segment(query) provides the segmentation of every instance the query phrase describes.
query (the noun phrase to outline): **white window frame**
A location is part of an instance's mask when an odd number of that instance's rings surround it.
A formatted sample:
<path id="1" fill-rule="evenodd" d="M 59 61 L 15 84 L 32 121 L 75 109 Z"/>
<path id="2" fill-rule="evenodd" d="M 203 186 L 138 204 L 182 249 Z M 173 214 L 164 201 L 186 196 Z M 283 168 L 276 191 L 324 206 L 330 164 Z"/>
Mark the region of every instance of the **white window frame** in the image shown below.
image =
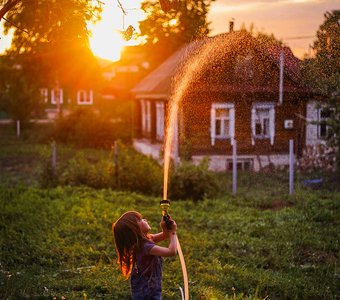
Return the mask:
<path id="1" fill-rule="evenodd" d="M 92 105 L 93 103 L 93 92 L 92 90 L 86 91 L 88 90 L 78 90 L 77 93 L 77 104 L 80 105 Z M 81 99 L 84 99 L 82 102 Z M 81 97 L 83 94 L 83 98 Z"/>
<path id="2" fill-rule="evenodd" d="M 210 120 L 211 122 L 210 127 L 211 145 L 214 146 L 216 140 L 223 140 L 230 139 L 231 144 L 232 144 L 235 136 L 235 107 L 233 103 L 212 103 L 211 107 Z M 225 135 L 216 135 L 216 119 L 217 121 L 216 112 L 217 109 L 225 109 L 229 111 L 229 117 L 224 119 L 229 121 L 229 132 Z M 224 122 L 221 122 L 221 126 L 224 126 Z"/>
<path id="3" fill-rule="evenodd" d="M 322 122 L 327 120 L 331 117 L 326 117 L 326 118 L 321 116 L 322 112 L 327 108 L 322 107 L 320 108 L 318 108 L 318 118 L 317 133 L 318 139 L 323 140 L 327 139 L 328 135 L 329 137 L 330 126 L 329 126 L 326 124 L 322 124 Z M 326 126 L 325 130 L 326 134 L 325 136 L 321 135 L 321 126 Z M 334 109 L 329 109 L 330 115 L 333 113 L 334 115 Z"/>
<path id="4" fill-rule="evenodd" d="M 142 123 L 142 131 L 145 132 L 151 132 L 151 102 L 143 99 L 141 99 L 141 105 Z"/>
<path id="5" fill-rule="evenodd" d="M 48 103 L 48 88 L 40 88 L 40 93 L 42 102 L 47 103 Z"/>
<path id="6" fill-rule="evenodd" d="M 165 116 L 164 103 L 163 101 L 160 101 L 156 102 L 156 138 L 160 140 L 163 140 L 164 138 L 164 120 Z"/>
<path id="7" fill-rule="evenodd" d="M 255 140 L 260 139 L 258 140 L 269 139 L 272 146 L 274 144 L 275 130 L 275 104 L 271 102 L 270 103 L 266 102 L 268 103 L 253 103 L 251 114 L 251 125 L 252 141 L 252 145 L 255 145 Z M 258 120 L 258 116 L 256 111 L 257 109 L 266 110 L 268 110 L 269 124 L 269 134 L 265 135 L 262 134 L 258 135 L 256 133 L 256 121 Z M 263 123 L 261 119 L 260 121 L 261 123 L 261 127 L 263 127 Z"/>
<path id="8" fill-rule="evenodd" d="M 55 88 L 51 90 L 51 103 L 55 105 L 58 105 L 58 99 L 56 97 L 56 92 L 59 91 L 60 93 L 60 95 L 59 104 L 63 104 L 63 89 L 59 88 Z"/>

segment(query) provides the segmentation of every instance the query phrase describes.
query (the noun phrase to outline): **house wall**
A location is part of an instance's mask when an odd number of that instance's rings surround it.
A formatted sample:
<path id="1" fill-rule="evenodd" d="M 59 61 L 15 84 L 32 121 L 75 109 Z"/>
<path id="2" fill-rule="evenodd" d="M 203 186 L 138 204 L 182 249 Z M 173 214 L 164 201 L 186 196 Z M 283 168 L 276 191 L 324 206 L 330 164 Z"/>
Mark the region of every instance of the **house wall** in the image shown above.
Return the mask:
<path id="1" fill-rule="evenodd" d="M 299 115 L 303 115 L 303 101 L 293 94 L 285 96 L 285 102 L 281 105 L 275 105 L 275 132 L 274 143 L 272 146 L 269 139 L 260 140 L 256 138 L 254 146 L 252 143 L 251 126 L 251 110 L 253 102 L 275 102 L 278 97 L 274 94 L 270 95 L 266 94 L 255 95 L 241 93 L 229 95 L 218 95 L 213 97 L 197 99 L 190 101 L 186 101 L 183 108 L 184 116 L 184 133 L 181 137 L 181 141 L 180 148 L 184 145 L 191 149 L 191 156 L 211 154 L 214 155 L 232 154 L 232 147 L 230 139 L 216 140 L 215 145 L 211 145 L 210 132 L 210 113 L 211 103 L 217 101 L 230 102 L 235 104 L 235 138 L 238 142 L 238 152 L 243 155 L 264 155 L 271 154 L 276 155 L 287 154 L 289 151 L 289 140 L 293 138 L 296 142 L 296 152 L 302 145 L 301 141 L 304 137 Z M 293 129 L 288 129 L 284 128 L 285 120 L 293 120 Z"/>
<path id="2" fill-rule="evenodd" d="M 289 154 L 273 154 L 271 155 L 257 155 L 259 156 L 251 155 L 237 155 L 237 161 L 239 162 L 246 161 L 251 163 L 250 168 L 256 172 L 268 167 L 275 166 L 281 168 L 287 168 L 289 165 Z M 212 155 L 208 157 L 210 160 L 209 165 L 209 169 L 213 171 L 220 172 L 228 170 L 228 163 L 232 163 L 233 156 L 229 155 Z M 207 156 L 198 155 L 192 156 L 192 162 L 196 165 L 198 165 L 202 159 L 203 159 Z"/>

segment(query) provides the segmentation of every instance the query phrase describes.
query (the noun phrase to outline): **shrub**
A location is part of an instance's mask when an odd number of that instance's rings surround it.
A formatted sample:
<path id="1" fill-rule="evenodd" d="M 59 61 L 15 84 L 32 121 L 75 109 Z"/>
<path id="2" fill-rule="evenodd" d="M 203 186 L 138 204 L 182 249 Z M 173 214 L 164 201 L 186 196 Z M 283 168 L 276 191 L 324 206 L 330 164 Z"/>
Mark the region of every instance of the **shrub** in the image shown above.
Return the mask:
<path id="1" fill-rule="evenodd" d="M 161 195 L 162 189 L 162 184 L 163 176 L 161 167 L 156 161 L 151 158 L 137 152 L 119 142 L 119 146 L 118 162 L 116 178 L 118 187 L 124 190 L 135 191 L 143 193 L 149 195 Z"/>
<path id="2" fill-rule="evenodd" d="M 84 147 L 102 147 L 109 148 L 115 140 L 120 139 L 126 142 L 130 140 L 131 136 L 131 126 L 122 120 L 115 121 L 102 114 L 96 113 L 91 110 L 82 109 L 78 109 L 66 117 L 62 117 L 57 121 L 55 130 L 53 134 L 54 139 L 58 141 Z"/>
<path id="3" fill-rule="evenodd" d="M 170 186 L 170 197 L 176 199 L 192 199 L 196 201 L 202 199 L 206 197 L 215 197 L 219 189 L 218 186 L 218 180 L 216 174 L 213 172 L 208 170 L 209 163 L 208 159 L 203 159 L 198 166 L 196 166 L 189 162 L 183 162 L 178 168 L 173 171 L 171 175 Z"/>
<path id="4" fill-rule="evenodd" d="M 46 151 L 42 164 L 42 170 L 40 178 L 40 184 L 44 187 L 49 187 L 59 185 L 71 185 L 75 186 L 86 185 L 97 189 L 106 188 L 112 188 L 120 190 L 135 191 L 150 195 L 161 195 L 162 187 L 162 170 L 160 165 L 151 158 L 138 153 L 131 148 L 118 141 L 118 156 L 114 158 L 112 152 L 101 156 L 97 154 L 92 157 L 87 153 L 73 149 L 73 154 L 66 153 L 61 146 L 58 156 L 58 160 L 55 177 L 53 174 L 51 163 L 51 154 Z"/>

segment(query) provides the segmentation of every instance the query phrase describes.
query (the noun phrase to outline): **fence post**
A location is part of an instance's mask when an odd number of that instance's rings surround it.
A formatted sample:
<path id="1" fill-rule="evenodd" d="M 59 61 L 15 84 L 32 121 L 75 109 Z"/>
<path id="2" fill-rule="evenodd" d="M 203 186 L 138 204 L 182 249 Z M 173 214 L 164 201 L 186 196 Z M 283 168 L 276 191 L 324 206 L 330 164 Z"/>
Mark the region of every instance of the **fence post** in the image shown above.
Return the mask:
<path id="1" fill-rule="evenodd" d="M 291 139 L 289 141 L 289 195 L 292 195 L 294 191 L 294 141 L 295 140 Z"/>
<path id="2" fill-rule="evenodd" d="M 54 179 L 56 176 L 56 158 L 57 160 L 56 155 L 56 143 L 54 140 L 52 143 L 52 174 Z"/>
<path id="3" fill-rule="evenodd" d="M 20 135 L 20 120 L 17 120 L 16 122 L 16 126 L 17 136 L 19 139 Z"/>
<path id="4" fill-rule="evenodd" d="M 118 175 L 119 177 L 118 170 L 118 143 L 116 140 L 114 143 L 114 165 L 115 169 L 114 173 L 115 172 L 116 183 L 118 186 L 119 181 L 118 178 L 119 180 Z"/>
<path id="5" fill-rule="evenodd" d="M 233 156 L 233 184 L 232 193 L 235 195 L 237 191 L 237 143 L 235 139 L 234 138 L 232 146 Z"/>

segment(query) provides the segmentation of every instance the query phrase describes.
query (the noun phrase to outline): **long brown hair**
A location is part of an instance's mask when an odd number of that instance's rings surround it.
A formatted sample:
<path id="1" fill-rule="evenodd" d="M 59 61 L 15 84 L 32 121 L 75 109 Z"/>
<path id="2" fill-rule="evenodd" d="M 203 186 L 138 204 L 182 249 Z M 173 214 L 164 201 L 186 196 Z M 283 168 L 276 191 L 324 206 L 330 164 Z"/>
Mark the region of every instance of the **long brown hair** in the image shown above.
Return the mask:
<path id="1" fill-rule="evenodd" d="M 147 238 L 141 231 L 139 226 L 137 222 L 141 220 L 142 218 L 141 214 L 135 211 L 128 211 L 121 216 L 117 221 L 113 223 L 112 227 L 114 238 L 117 255 L 117 262 L 123 275 L 128 279 L 131 273 L 133 266 L 135 262 L 135 253 L 141 246 L 144 240 L 147 240 Z"/>

